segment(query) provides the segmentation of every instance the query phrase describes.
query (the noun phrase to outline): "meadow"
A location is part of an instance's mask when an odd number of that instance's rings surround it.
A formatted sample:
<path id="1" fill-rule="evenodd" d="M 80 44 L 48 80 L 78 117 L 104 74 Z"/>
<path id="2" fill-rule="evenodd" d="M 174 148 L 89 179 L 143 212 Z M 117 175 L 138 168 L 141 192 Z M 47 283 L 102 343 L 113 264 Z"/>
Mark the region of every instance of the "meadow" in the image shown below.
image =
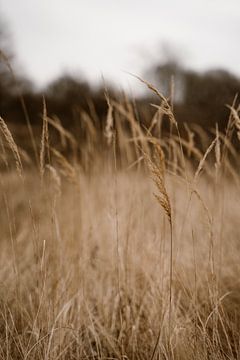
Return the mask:
<path id="1" fill-rule="evenodd" d="M 48 117 L 47 105 L 43 102 L 42 131 L 36 136 L 29 125 L 21 136 L 33 144 L 34 156 L 30 156 L 19 142 L 19 129 L 9 126 L 6 119 L 0 119 L 1 158 L 0 189 L 0 256 L 1 260 L 0 279 L 0 360 L 81 359 L 197 359 L 240 359 L 240 306 L 239 217 L 240 209 L 238 153 L 231 140 L 240 134 L 239 106 L 235 103 L 229 107 L 229 120 L 224 132 L 220 132 L 217 126 L 209 130 L 185 125 L 184 137 L 175 117 L 172 105 L 150 84 L 145 83 L 156 95 L 155 114 L 149 126 L 142 126 L 131 101 L 117 101 L 107 96 L 108 110 L 104 127 L 100 133 L 91 113 L 83 113 L 80 118 L 84 139 L 80 141 L 76 135 L 63 127 L 59 119 Z M 171 130 L 166 134 L 161 130 L 165 121 Z"/>

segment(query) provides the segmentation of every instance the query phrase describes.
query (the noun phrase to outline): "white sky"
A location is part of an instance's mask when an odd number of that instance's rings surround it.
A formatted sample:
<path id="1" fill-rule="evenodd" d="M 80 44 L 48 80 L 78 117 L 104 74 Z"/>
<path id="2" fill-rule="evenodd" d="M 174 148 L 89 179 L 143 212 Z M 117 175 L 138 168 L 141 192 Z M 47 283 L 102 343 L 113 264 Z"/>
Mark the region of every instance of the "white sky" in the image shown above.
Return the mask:
<path id="1" fill-rule="evenodd" d="M 126 71 L 141 75 L 146 67 L 163 59 L 165 55 L 161 47 L 161 43 L 168 43 L 180 52 L 180 56 L 186 66 L 200 70 L 215 67 L 223 67 L 240 75 L 240 0 L 146 0 L 16 0 L 0 0 L 0 14 L 7 23 L 12 36 L 16 55 L 26 74 L 40 86 L 44 85 L 64 71 L 74 74 L 79 72 L 85 78 L 93 82 L 101 80 L 102 76 L 106 79 L 114 82 L 125 89 L 136 85 L 136 81 L 123 71 Z"/>

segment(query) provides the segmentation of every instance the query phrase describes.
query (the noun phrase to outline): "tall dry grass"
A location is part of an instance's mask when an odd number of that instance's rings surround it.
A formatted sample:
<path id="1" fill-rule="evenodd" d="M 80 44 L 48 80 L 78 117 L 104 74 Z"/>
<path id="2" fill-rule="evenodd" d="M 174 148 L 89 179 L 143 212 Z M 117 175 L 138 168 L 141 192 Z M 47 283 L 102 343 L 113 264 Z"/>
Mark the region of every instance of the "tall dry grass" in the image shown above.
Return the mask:
<path id="1" fill-rule="evenodd" d="M 19 147 L 5 120 L 0 120 L 1 137 L 0 218 L 1 240 L 0 301 L 0 359 L 18 359 L 206 359 L 239 359 L 240 353 L 239 212 L 239 173 L 231 160 L 239 155 L 231 144 L 232 132 L 239 132 L 239 107 L 230 107 L 229 127 L 223 135 L 216 126 L 211 139 L 201 128 L 197 134 L 206 144 L 204 152 L 194 143 L 196 129 L 186 126 L 187 137 L 182 137 L 170 103 L 150 84 L 145 84 L 159 96 L 155 117 L 148 128 L 140 126 L 134 107 L 130 101 L 117 102 L 106 95 L 109 107 L 105 129 L 100 137 L 94 126 L 96 120 L 84 112 L 79 119 L 88 139 L 84 144 L 79 142 L 75 135 L 64 129 L 59 119 L 48 117 L 46 104 L 44 102 L 42 135 L 39 141 L 35 141 L 39 153 L 36 165 L 27 163 L 24 150 Z M 172 136 L 162 136 L 161 125 L 164 120 L 172 123 Z M 51 132 L 58 132 L 59 142 L 55 148 L 51 143 Z M 66 156 L 66 146 L 71 154 Z"/>

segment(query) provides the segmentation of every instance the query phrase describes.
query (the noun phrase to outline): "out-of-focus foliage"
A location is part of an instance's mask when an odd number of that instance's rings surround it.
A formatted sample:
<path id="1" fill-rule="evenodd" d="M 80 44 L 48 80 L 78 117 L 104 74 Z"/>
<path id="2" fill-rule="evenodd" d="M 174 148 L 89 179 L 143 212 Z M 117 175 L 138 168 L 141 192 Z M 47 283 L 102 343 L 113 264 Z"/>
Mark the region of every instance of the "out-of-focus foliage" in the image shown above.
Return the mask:
<path id="1" fill-rule="evenodd" d="M 229 112 L 226 106 L 232 104 L 235 97 L 240 91 L 240 79 L 236 76 L 225 70 L 221 69 L 214 69 L 202 73 L 191 70 L 185 69 L 176 62 L 170 62 L 157 66 L 150 70 L 151 76 L 157 84 L 161 92 L 166 96 L 171 96 L 171 92 L 174 92 L 175 108 L 175 114 L 180 122 L 196 123 L 208 128 L 214 127 L 217 122 L 221 128 L 225 128 Z"/>
<path id="2" fill-rule="evenodd" d="M 90 86 L 88 82 L 80 78 L 65 74 L 51 83 L 44 89 L 37 91 L 29 80 L 19 74 L 19 71 L 15 71 L 15 58 L 13 54 L 10 38 L 5 26 L 0 26 L 0 114 L 6 121 L 18 124 L 24 124 L 26 120 L 26 114 L 23 110 L 23 98 L 28 113 L 30 122 L 34 124 L 41 124 L 43 97 L 45 97 L 49 116 L 57 115 L 66 127 L 74 127 L 79 120 L 79 116 L 83 111 L 90 112 L 92 117 L 99 122 L 98 127 L 102 128 L 102 120 L 106 116 L 108 109 L 105 87 L 98 88 Z M 171 97 L 170 101 L 174 106 L 174 111 L 180 125 L 184 123 L 196 123 L 211 129 L 218 121 L 220 129 L 226 128 L 229 111 L 225 105 L 232 104 L 235 96 L 240 90 L 240 79 L 234 75 L 224 70 L 213 70 L 202 73 L 186 69 L 181 65 L 176 56 L 170 57 L 164 62 L 153 66 L 147 71 L 153 83 L 167 98 Z M 153 114 L 149 108 L 149 102 L 155 101 L 151 92 L 146 92 L 146 96 L 136 99 L 140 122 L 147 125 Z M 115 89 L 108 89 L 109 96 L 120 98 L 121 94 L 117 93 Z"/>

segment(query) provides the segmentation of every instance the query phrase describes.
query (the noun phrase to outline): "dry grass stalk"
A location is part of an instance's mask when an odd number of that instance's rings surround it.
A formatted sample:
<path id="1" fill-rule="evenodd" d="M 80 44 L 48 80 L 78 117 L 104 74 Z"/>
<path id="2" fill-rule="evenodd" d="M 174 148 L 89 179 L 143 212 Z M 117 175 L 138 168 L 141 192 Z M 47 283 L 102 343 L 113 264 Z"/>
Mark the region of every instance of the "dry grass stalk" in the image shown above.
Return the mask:
<path id="1" fill-rule="evenodd" d="M 146 134 L 139 124 L 130 104 L 113 105 L 116 129 L 131 129 L 121 132 L 121 146 L 116 149 L 114 140 L 114 172 L 96 166 L 99 148 L 93 145 L 90 129 L 86 132 L 94 159 L 93 173 L 81 173 L 82 195 L 76 198 L 76 189 L 71 183 L 77 181 L 78 162 L 72 163 L 59 151 L 51 148 L 51 154 L 56 163 L 55 167 L 47 163 L 47 149 L 46 122 L 42 134 L 42 169 L 49 172 L 50 179 L 42 182 L 47 191 L 39 191 L 37 184 L 39 173 L 30 168 L 24 173 L 28 192 L 19 191 L 18 170 L 1 173 L 0 182 L 3 204 L 0 220 L 1 236 L 0 252 L 2 265 L 0 273 L 1 293 L 0 316 L 1 325 L 0 340 L 0 359 L 10 359 L 41 360 L 45 357 L 52 360 L 95 359 L 158 359 L 199 360 L 216 359 L 220 360 L 240 358 L 239 339 L 240 328 L 239 311 L 239 234 L 237 225 L 239 221 L 239 175 L 231 162 L 223 158 L 223 143 L 236 162 L 238 154 L 230 140 L 231 136 L 224 137 L 217 128 L 213 131 L 217 138 L 209 145 L 209 139 L 203 130 L 201 146 L 208 141 L 204 155 L 191 140 L 191 133 L 187 141 L 180 140 L 184 147 L 199 163 L 195 176 L 189 161 L 189 172 L 194 179 L 195 186 L 203 168 L 212 171 L 214 162 L 228 171 L 236 179 L 236 183 L 219 172 L 221 182 L 217 182 L 204 171 L 201 181 L 190 193 L 197 198 L 185 212 L 185 204 L 188 200 L 188 184 L 184 180 L 184 164 L 180 157 L 181 152 L 179 139 L 174 135 L 170 138 L 155 139 L 148 128 Z M 159 221 L 158 203 L 152 202 L 149 183 L 144 171 L 124 171 L 127 165 L 124 158 L 122 169 L 117 168 L 116 163 L 128 147 L 133 148 L 132 142 L 143 149 L 143 156 L 136 158 L 136 152 L 127 158 L 140 161 L 144 156 L 157 189 L 155 196 L 169 222 Z M 5 124 L 0 121 L 1 131 L 4 135 L 4 141 L 13 153 L 19 167 L 23 158 Z M 51 124 L 60 132 L 64 149 L 67 141 L 71 142 L 71 137 L 58 122 Z M 174 280 L 173 275 L 173 244 L 172 227 L 174 221 L 179 256 L 174 257 Z M 219 289 L 215 290 L 219 251 L 225 255 L 221 257 L 222 276 L 218 275 Z M 169 249 L 166 243 L 168 223 L 171 227 L 170 261 L 167 257 Z M 60 172 L 72 182 L 61 186 Z M 166 185 L 166 179 L 174 190 L 170 200 Z M 115 210 L 108 196 L 113 192 L 115 196 Z M 221 245 L 212 239 L 218 239 L 218 234 L 223 239 Z M 225 199 L 222 190 L 223 184 L 228 191 Z M 209 153 L 215 151 L 215 159 L 209 159 Z M 118 284 L 116 280 L 116 263 L 118 267 Z M 216 191 L 221 200 L 216 204 Z M 239 130 L 233 121 L 230 127 Z M 212 267 L 209 275 L 209 254 Z M 35 240 L 33 247 L 30 240 L 33 236 Z M 113 241 L 116 235 L 117 248 Z M 181 225 L 186 221 L 183 232 Z M 209 251 L 209 231 L 211 243 Z M 216 226 L 222 229 L 216 232 Z"/>
<path id="2" fill-rule="evenodd" d="M 237 135 L 240 142 L 240 120 L 239 116 L 240 108 L 240 104 L 236 109 L 232 106 L 226 106 L 230 109 L 232 117 L 233 117 L 234 123 L 235 126 L 237 131 Z"/>
<path id="3" fill-rule="evenodd" d="M 216 124 L 216 135 L 215 152 L 215 159 L 216 159 L 215 163 L 215 167 L 217 171 L 219 170 L 221 163 L 221 151 L 220 138 L 219 133 L 218 124 Z"/>
<path id="4" fill-rule="evenodd" d="M 48 125 L 48 121 L 46 105 L 45 99 L 43 97 L 43 113 L 42 120 L 43 118 L 42 129 L 41 143 L 40 150 L 40 172 L 41 180 L 43 180 L 44 173 L 45 167 L 46 155 L 48 159 L 48 162 L 50 162 L 49 147 L 49 140 Z"/>
<path id="5" fill-rule="evenodd" d="M 164 98 L 164 100 L 162 104 L 161 105 L 151 104 L 154 107 L 159 111 L 157 112 L 167 115 L 170 121 L 170 124 L 177 126 L 177 123 L 175 118 L 172 112 L 171 106 L 168 104 L 167 99 Z M 156 90 L 159 95 L 160 93 Z"/>
<path id="6" fill-rule="evenodd" d="M 91 118 L 87 112 L 85 111 L 81 111 L 81 113 L 80 117 L 84 124 L 86 125 L 87 135 L 89 135 L 88 140 L 89 138 L 89 143 L 90 141 L 92 142 L 97 139 L 97 132 L 93 122 Z"/>
<path id="7" fill-rule="evenodd" d="M 184 149 L 185 149 L 190 152 L 191 152 L 192 156 L 193 154 L 195 158 L 200 161 L 202 159 L 203 155 L 201 151 L 195 146 L 194 146 L 184 139 L 181 139 L 181 143 Z M 178 137 L 173 135 L 172 138 L 175 142 L 175 144 L 177 140 L 178 142 Z"/>
<path id="8" fill-rule="evenodd" d="M 195 133 L 192 131 L 191 131 L 187 123 L 184 123 L 184 126 L 187 132 L 188 138 L 187 154 L 189 158 L 192 154 L 192 152 L 195 147 L 195 141 L 194 143 Z"/>
<path id="9" fill-rule="evenodd" d="M 164 154 L 159 144 L 155 142 L 154 149 L 154 158 L 155 162 L 151 160 L 151 159 L 148 154 L 144 154 L 147 164 L 152 175 L 153 180 L 158 190 L 158 193 L 154 194 L 154 195 L 160 204 L 168 218 L 168 219 L 171 225 L 172 223 L 172 217 L 170 201 L 165 185 L 165 160 Z"/>
<path id="10" fill-rule="evenodd" d="M 77 183 L 77 179 L 76 170 L 70 163 L 60 152 L 53 148 L 51 148 L 51 151 L 55 157 L 59 166 L 60 166 L 60 171 L 69 181 L 73 183 Z"/>
<path id="11" fill-rule="evenodd" d="M 9 146 L 12 151 L 15 161 L 17 171 L 20 177 L 23 178 L 23 168 L 20 155 L 18 149 L 18 148 L 7 125 L 4 120 L 0 117 L 0 127 L 3 134 Z"/>
<path id="12" fill-rule="evenodd" d="M 165 185 L 165 159 L 163 151 L 161 147 L 158 143 L 155 143 L 154 148 L 154 161 L 146 154 L 144 154 L 148 166 L 152 176 L 152 178 L 157 188 L 158 192 L 153 194 L 157 200 L 164 211 L 168 219 L 170 227 L 170 249 L 169 272 L 169 315 L 168 322 L 169 320 L 168 339 L 168 350 L 171 354 L 171 344 L 172 322 L 172 292 L 173 270 L 173 230 L 172 213 L 170 199 L 167 192 Z M 151 357 L 151 360 L 154 360 L 161 334 L 161 326 L 160 326 L 155 344 L 153 350 Z"/>
<path id="13" fill-rule="evenodd" d="M 130 112 L 129 109 L 130 104 L 127 110 L 124 106 L 124 105 L 113 100 L 112 99 L 112 104 L 115 109 L 116 109 L 118 113 L 122 115 L 124 120 L 129 122 L 131 128 L 132 136 L 132 140 L 134 144 L 134 149 L 136 154 L 136 158 L 140 158 L 140 147 L 143 148 L 145 153 L 150 153 L 149 150 L 148 145 L 148 141 L 146 141 L 146 137 L 143 130 L 140 125 L 138 121 L 137 122 L 135 118 L 132 109 Z"/>
<path id="14" fill-rule="evenodd" d="M 0 146 L 1 150 L 0 155 L 1 153 L 1 159 L 5 165 L 6 169 L 8 169 L 8 158 L 6 150 L 6 145 L 4 140 L 3 142 L 3 139 L 0 133 Z"/>
<path id="15" fill-rule="evenodd" d="M 75 138 L 71 132 L 67 130 L 63 127 L 59 118 L 55 116 L 54 117 L 54 118 L 47 117 L 47 119 L 48 123 L 54 127 L 59 133 L 61 141 L 61 144 L 63 148 L 66 148 L 66 140 L 68 140 L 72 146 L 74 151 L 77 149 L 78 145 L 78 144 Z"/>
<path id="16" fill-rule="evenodd" d="M 105 97 L 107 102 L 108 108 L 107 116 L 106 120 L 105 133 L 104 133 L 107 140 L 107 144 L 109 145 L 112 143 L 113 139 L 113 107 L 111 103 L 110 99 L 107 93 L 105 91 Z"/>
<path id="17" fill-rule="evenodd" d="M 157 88 L 150 83 L 137 76 L 133 75 L 135 77 L 143 83 L 152 91 L 156 94 L 161 101 L 160 107 L 159 105 L 155 105 L 155 107 L 163 112 L 168 118 L 170 122 L 170 135 L 172 135 L 172 126 L 174 125 L 176 129 L 178 137 L 179 144 L 182 158 L 182 161 L 184 165 L 184 169 L 185 173 L 184 172 L 186 182 L 188 183 L 188 178 L 184 153 L 183 151 L 182 140 L 179 129 L 178 124 L 173 113 L 173 109 L 171 105 L 165 97 L 159 92 Z"/>
<path id="18" fill-rule="evenodd" d="M 160 138 L 161 136 L 161 126 L 163 118 L 164 113 L 162 109 L 161 108 L 157 108 L 157 110 L 153 117 L 150 125 L 148 131 L 150 133 L 152 133 L 153 130 L 156 126 L 158 132 L 157 137 Z M 156 107 L 156 105 L 155 104 L 151 104 L 151 106 Z"/>
<path id="19" fill-rule="evenodd" d="M 203 170 L 204 164 L 206 160 L 207 157 L 210 153 L 214 147 L 217 141 L 216 137 L 209 146 L 203 156 L 199 163 L 198 167 L 195 173 L 193 181 L 193 184 L 196 184 L 199 176 L 202 170 Z"/>
<path id="20" fill-rule="evenodd" d="M 18 95 L 22 108 L 26 122 L 28 130 L 30 137 L 31 143 L 34 151 L 35 157 L 36 162 L 38 163 L 38 153 L 36 143 L 34 137 L 33 131 L 30 120 L 27 108 L 25 102 L 24 98 L 22 95 L 20 90 L 19 89 L 19 85 L 14 73 L 14 71 L 11 65 L 11 63 L 9 59 L 5 53 L 0 49 L 0 61 L 4 61 L 3 62 L 7 67 L 16 86 L 17 86 L 18 94 Z"/>
<path id="21" fill-rule="evenodd" d="M 45 166 L 49 171 L 51 175 L 51 177 L 53 181 L 55 192 L 55 194 L 57 198 L 60 197 L 61 193 L 61 180 L 60 175 L 59 177 L 57 170 L 51 165 L 49 164 Z"/>

